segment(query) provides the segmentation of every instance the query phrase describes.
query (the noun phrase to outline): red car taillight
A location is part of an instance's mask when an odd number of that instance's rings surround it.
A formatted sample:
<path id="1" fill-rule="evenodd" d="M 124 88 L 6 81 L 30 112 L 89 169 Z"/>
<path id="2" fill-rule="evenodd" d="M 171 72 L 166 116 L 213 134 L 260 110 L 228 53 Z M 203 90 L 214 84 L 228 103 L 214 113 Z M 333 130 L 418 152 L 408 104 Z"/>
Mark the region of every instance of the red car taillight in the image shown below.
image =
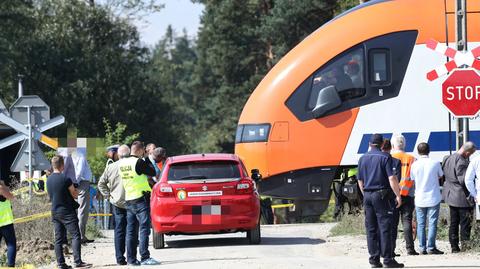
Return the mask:
<path id="1" fill-rule="evenodd" d="M 251 181 L 247 180 L 241 180 L 237 185 L 237 191 L 236 189 L 237 194 L 249 194 L 253 192 L 253 185 Z"/>
<path id="2" fill-rule="evenodd" d="M 171 185 L 165 183 L 161 183 L 159 187 L 158 185 L 157 191 L 157 195 L 160 197 L 169 197 L 173 196 L 173 189 Z"/>

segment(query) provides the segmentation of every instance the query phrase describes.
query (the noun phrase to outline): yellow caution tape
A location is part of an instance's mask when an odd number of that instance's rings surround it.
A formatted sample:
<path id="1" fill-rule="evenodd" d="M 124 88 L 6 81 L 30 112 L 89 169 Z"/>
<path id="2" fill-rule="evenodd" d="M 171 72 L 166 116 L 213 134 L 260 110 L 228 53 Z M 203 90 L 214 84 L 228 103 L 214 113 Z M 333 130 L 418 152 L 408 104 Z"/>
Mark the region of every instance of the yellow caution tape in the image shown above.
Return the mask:
<path id="1" fill-rule="evenodd" d="M 13 195 L 16 196 L 17 196 L 23 193 L 28 192 L 30 188 L 28 187 L 23 187 L 18 189 L 17 189 L 13 191 L 12 192 Z"/>
<path id="2" fill-rule="evenodd" d="M 14 220 L 14 224 L 24 223 L 43 218 L 46 218 L 51 216 L 51 212 L 49 210 L 48 212 L 44 212 L 35 214 L 28 216 L 23 217 L 15 219 Z M 93 214 L 89 214 L 90 218 L 91 217 L 112 216 L 113 215 L 108 213 L 106 214 L 99 213 L 95 213 Z"/>
<path id="3" fill-rule="evenodd" d="M 295 205 L 292 203 L 288 203 L 290 204 L 280 204 L 272 205 L 271 207 L 274 209 L 283 208 L 292 207 Z"/>
<path id="4" fill-rule="evenodd" d="M 89 214 L 90 217 L 95 217 L 108 216 L 112 216 L 112 214 L 107 213 L 105 214 L 99 213 L 95 213 L 93 214 Z"/>
<path id="5" fill-rule="evenodd" d="M 15 219 L 14 220 L 14 224 L 24 223 L 27 222 L 43 218 L 49 217 L 51 216 L 51 212 L 49 210 L 48 212 L 44 212 L 35 214 L 28 216 L 23 217 Z"/>

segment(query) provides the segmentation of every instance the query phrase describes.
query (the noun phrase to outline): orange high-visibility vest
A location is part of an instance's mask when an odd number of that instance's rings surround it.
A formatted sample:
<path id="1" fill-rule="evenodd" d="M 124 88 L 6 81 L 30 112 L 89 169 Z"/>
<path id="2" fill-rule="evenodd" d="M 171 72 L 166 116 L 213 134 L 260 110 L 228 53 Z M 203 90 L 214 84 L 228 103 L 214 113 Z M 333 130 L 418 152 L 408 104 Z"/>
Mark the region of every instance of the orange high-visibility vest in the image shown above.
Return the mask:
<path id="1" fill-rule="evenodd" d="M 408 196 L 410 191 L 412 191 L 412 190 L 414 183 L 411 179 L 410 174 L 411 166 L 415 159 L 413 156 L 404 152 L 397 152 L 391 155 L 393 157 L 400 160 L 402 166 L 401 171 L 401 177 L 399 185 L 400 185 L 400 194 L 403 196 Z"/>

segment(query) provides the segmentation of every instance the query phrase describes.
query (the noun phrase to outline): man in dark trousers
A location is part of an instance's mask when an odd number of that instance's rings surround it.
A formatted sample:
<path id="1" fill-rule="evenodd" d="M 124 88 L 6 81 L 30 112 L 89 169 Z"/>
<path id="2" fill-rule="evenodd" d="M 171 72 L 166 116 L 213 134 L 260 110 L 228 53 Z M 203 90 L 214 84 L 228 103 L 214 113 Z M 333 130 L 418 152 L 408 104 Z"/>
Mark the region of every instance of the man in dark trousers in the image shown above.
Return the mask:
<path id="1" fill-rule="evenodd" d="M 445 203 L 449 205 L 450 211 L 449 242 L 450 241 L 452 252 L 455 253 L 460 252 L 460 241 L 462 245 L 462 249 L 468 248 L 468 242 L 470 238 L 473 217 L 474 201 L 469 198 L 470 194 L 465 184 L 465 175 L 469 162 L 469 158 L 476 150 L 476 146 L 471 142 L 467 142 L 461 147 L 459 151 L 445 158 L 443 164 L 443 169 L 445 177 L 443 196 Z M 459 225 L 460 227 L 460 240 L 459 239 Z"/>
<path id="2" fill-rule="evenodd" d="M 358 181 L 360 189 L 364 195 L 365 224 L 366 228 L 368 249 L 370 256 L 369 261 L 372 268 L 379 268 L 383 267 L 390 268 L 403 268 L 404 264 L 399 263 L 393 258 L 392 241 L 392 227 L 394 210 L 401 205 L 401 200 L 399 187 L 399 183 L 394 171 L 392 157 L 387 153 L 381 151 L 380 149 L 383 143 L 383 136 L 379 134 L 373 134 L 370 140 L 370 151 L 363 155 L 360 159 L 358 165 Z M 383 257 L 383 265 L 380 261 L 380 257 Z"/>
<path id="3" fill-rule="evenodd" d="M 74 268 L 88 268 L 93 265 L 85 263 L 81 260 L 81 251 L 79 222 L 76 211 L 78 205 L 74 200 L 79 195 L 71 180 L 61 173 L 64 169 L 64 161 L 63 157 L 58 155 L 53 157 L 51 161 L 53 170 L 53 173 L 48 177 L 47 184 L 47 188 L 51 203 L 52 203 L 52 219 L 55 231 L 55 252 L 57 260 L 57 264 L 58 268 L 63 269 L 73 268 L 70 266 L 66 265 L 64 255 L 62 249 L 67 230 L 69 232 L 72 238 L 72 244 L 74 260 Z"/>
<path id="4" fill-rule="evenodd" d="M 398 237 L 398 227 L 400 215 L 400 208 L 395 208 L 393 216 L 392 229 L 392 242 L 391 240 L 392 245 L 393 257 L 397 256 L 396 252 L 395 254 L 397 235 Z M 401 175 L 402 166 L 401 161 L 397 159 L 392 157 L 392 168 L 397 179 L 400 179 Z M 381 148 L 382 152 L 388 153 L 391 157 L 391 153 L 392 147 L 391 142 L 389 139 L 385 139 Z"/>
<path id="5" fill-rule="evenodd" d="M 151 188 L 148 182 L 148 176 L 155 177 L 155 170 L 150 162 L 143 159 L 145 150 L 142 142 L 136 141 L 131 145 L 131 153 L 130 157 L 120 159 L 118 165 L 122 181 L 125 191 L 125 196 L 127 212 L 127 232 L 126 236 L 127 252 L 127 263 L 132 266 L 145 265 L 157 265 L 160 263 L 152 258 L 148 249 L 149 243 L 149 237 L 151 228 L 150 211 L 150 200 Z M 141 260 L 137 261 L 137 247 L 136 232 L 139 236 L 139 249 Z M 137 225 L 130 220 L 137 218 L 139 230 L 138 233 L 135 228 Z"/>

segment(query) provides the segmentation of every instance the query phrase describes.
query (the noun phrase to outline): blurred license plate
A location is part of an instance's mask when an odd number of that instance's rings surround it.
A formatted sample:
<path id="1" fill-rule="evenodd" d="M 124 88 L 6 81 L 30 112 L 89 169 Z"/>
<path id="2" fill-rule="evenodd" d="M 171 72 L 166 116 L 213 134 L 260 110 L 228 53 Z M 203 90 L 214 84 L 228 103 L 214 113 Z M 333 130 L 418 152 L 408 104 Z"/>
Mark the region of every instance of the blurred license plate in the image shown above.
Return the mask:
<path id="1" fill-rule="evenodd" d="M 221 224 L 222 216 L 222 209 L 221 205 L 203 205 L 201 206 L 193 206 L 192 209 L 192 224 L 205 224 L 209 225 L 214 224 Z"/>
<path id="2" fill-rule="evenodd" d="M 197 197 L 214 196 L 221 196 L 223 195 L 223 191 L 205 191 L 201 192 L 188 192 L 188 197 Z"/>

